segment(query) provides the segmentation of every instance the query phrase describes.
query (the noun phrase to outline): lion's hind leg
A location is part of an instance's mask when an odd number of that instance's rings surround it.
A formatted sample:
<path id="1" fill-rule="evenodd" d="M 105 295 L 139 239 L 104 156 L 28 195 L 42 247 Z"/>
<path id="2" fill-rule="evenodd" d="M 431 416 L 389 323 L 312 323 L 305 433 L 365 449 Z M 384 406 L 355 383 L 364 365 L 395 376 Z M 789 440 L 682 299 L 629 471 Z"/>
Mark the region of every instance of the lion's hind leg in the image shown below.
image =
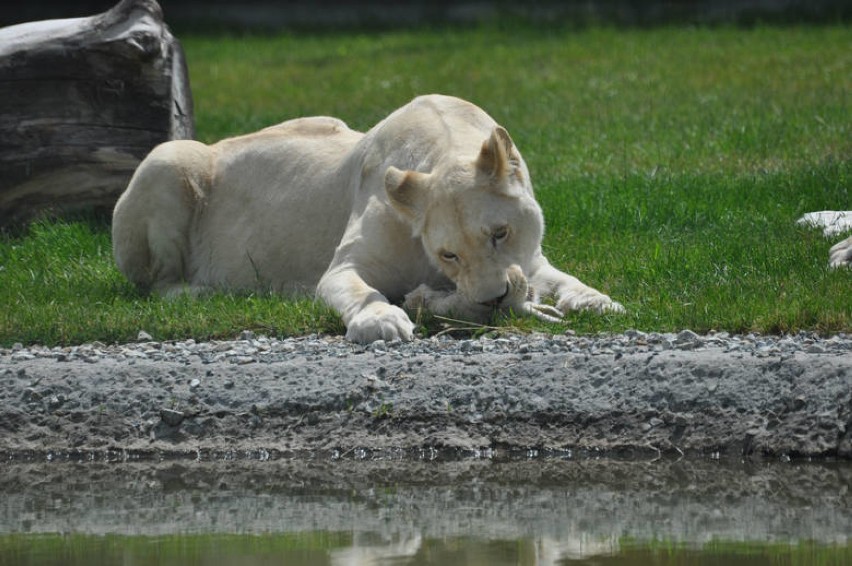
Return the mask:
<path id="1" fill-rule="evenodd" d="M 144 291 L 153 291 L 166 295 L 183 294 L 191 282 L 191 235 L 194 214 L 199 201 L 203 199 L 204 180 L 203 173 L 210 160 L 208 146 L 192 141 L 175 141 L 158 146 L 138 167 L 127 189 L 114 209 L 112 230 L 114 258 L 121 272 L 133 283 Z"/>

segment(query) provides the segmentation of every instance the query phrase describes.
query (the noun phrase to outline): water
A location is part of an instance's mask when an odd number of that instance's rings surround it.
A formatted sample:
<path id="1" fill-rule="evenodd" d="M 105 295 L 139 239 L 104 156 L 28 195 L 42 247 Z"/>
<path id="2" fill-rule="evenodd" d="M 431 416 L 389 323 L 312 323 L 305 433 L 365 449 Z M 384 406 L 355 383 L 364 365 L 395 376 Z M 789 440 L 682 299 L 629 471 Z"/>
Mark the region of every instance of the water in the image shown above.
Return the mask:
<path id="1" fill-rule="evenodd" d="M 520 461 L 464 460 L 438 462 L 338 460 L 124 463 L 7 463 L 0 465 L 0 565 L 285 565 L 438 564 L 444 565 L 657 564 L 852 564 L 852 465 L 845 463 L 728 463 L 721 461 L 633 461 L 540 458 Z"/>

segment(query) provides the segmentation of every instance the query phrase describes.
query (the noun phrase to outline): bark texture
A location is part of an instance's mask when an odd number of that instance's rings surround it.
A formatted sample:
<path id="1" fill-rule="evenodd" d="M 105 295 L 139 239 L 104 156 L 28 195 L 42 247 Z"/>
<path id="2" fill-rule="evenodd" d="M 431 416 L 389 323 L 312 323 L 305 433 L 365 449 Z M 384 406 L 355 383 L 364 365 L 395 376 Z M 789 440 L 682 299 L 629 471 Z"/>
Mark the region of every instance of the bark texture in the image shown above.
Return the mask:
<path id="1" fill-rule="evenodd" d="M 164 23 L 162 10 L 155 0 L 123 0 L 109 11 L 92 17 L 32 22 L 0 29 L 0 153 L 0 228 L 24 222 L 44 213 L 59 214 L 92 208 L 111 209 L 141 159 L 157 144 L 172 139 L 194 137 L 192 98 L 182 47 Z"/>

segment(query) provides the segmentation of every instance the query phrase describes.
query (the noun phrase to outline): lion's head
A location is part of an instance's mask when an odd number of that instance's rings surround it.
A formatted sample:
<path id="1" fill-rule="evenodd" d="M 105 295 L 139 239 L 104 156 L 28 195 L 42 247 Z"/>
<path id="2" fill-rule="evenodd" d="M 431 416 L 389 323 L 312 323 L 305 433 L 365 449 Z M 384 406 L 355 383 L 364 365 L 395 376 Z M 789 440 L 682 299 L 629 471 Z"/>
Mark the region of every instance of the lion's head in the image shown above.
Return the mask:
<path id="1" fill-rule="evenodd" d="M 456 285 L 458 291 L 473 303 L 498 306 L 508 293 L 511 266 L 520 266 L 524 272 L 539 248 L 543 231 L 543 219 L 540 207 L 535 201 L 528 172 L 506 129 L 496 126 L 474 159 L 443 162 L 430 172 L 403 171 L 389 166 L 384 179 L 391 204 L 411 223 L 414 234 L 421 239 L 424 250 L 432 264 Z"/>

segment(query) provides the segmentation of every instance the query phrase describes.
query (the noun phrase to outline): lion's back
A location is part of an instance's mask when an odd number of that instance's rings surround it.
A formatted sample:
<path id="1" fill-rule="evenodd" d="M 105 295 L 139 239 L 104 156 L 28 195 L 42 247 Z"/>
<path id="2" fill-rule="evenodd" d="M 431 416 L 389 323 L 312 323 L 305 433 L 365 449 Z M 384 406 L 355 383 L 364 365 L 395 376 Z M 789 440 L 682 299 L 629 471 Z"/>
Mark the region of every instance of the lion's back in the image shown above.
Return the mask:
<path id="1" fill-rule="evenodd" d="M 300 137 L 329 137 L 342 136 L 347 137 L 353 134 L 358 134 L 360 133 L 350 129 L 346 123 L 338 118 L 323 116 L 315 116 L 311 117 L 304 117 L 293 119 L 262 129 L 259 133 L 273 133 L 281 135 Z"/>
<path id="2" fill-rule="evenodd" d="M 212 282 L 218 287 L 232 288 L 311 289 L 326 268 L 342 235 L 351 212 L 352 202 L 348 181 L 359 176 L 349 165 L 351 150 L 364 135 L 348 128 L 344 122 L 333 118 L 315 117 L 291 120 L 246 136 L 224 140 L 212 146 L 216 155 L 211 187 L 203 216 L 198 225 L 193 266 L 200 278 Z"/>

